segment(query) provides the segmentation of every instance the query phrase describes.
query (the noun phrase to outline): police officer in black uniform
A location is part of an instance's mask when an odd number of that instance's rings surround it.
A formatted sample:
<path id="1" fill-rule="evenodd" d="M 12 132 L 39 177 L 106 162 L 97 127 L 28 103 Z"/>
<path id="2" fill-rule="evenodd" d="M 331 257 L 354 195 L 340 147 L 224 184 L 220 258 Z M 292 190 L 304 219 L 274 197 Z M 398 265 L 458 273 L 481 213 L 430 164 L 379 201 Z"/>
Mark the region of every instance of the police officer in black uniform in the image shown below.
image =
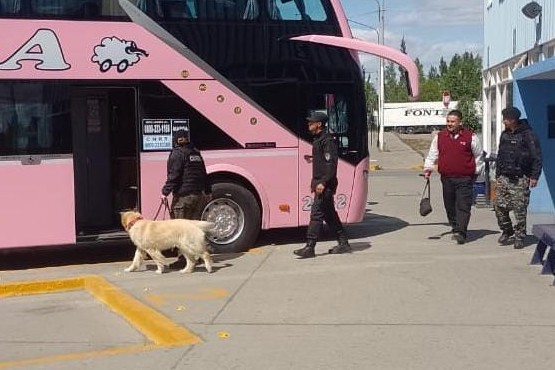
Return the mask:
<path id="1" fill-rule="evenodd" d="M 516 107 L 509 107 L 502 110 L 503 121 L 505 128 L 500 137 L 496 166 L 496 185 L 495 212 L 502 234 L 498 240 L 499 244 L 507 244 L 514 234 L 514 249 L 520 249 L 524 247 L 523 239 L 526 234 L 526 226 L 527 210 L 530 194 L 530 189 L 536 186 L 541 173 L 542 165 L 542 155 L 538 140 L 525 119 L 520 119 L 521 112 Z M 513 211 L 516 222 L 514 226 L 509 215 L 509 211 Z"/>
<path id="2" fill-rule="evenodd" d="M 206 169 L 204 161 L 199 151 L 190 143 L 188 135 L 186 131 L 180 129 L 175 135 L 174 147 L 168 158 L 167 167 L 167 179 L 165 184 L 162 188 L 162 197 L 165 198 L 172 192 L 172 202 L 170 212 L 171 218 L 186 219 L 199 219 L 205 199 L 211 197 L 211 186 L 208 181 Z"/>
<path id="3" fill-rule="evenodd" d="M 301 259 L 315 257 L 315 247 L 323 225 L 323 220 L 327 223 L 336 236 L 338 241 L 338 245 L 328 251 L 331 254 L 337 254 L 351 252 L 351 248 L 341 222 L 334 206 L 334 195 L 338 185 L 337 174 L 338 152 L 337 144 L 332 135 L 324 132 L 324 127 L 328 120 L 328 116 L 324 113 L 320 112 L 314 112 L 307 118 L 309 131 L 314 137 L 312 149 L 312 158 L 313 162 L 311 186 L 311 190 L 315 193 L 313 203 L 311 209 L 310 221 L 307 232 L 307 242 L 305 247 L 294 251 L 294 254 L 300 257 Z"/>

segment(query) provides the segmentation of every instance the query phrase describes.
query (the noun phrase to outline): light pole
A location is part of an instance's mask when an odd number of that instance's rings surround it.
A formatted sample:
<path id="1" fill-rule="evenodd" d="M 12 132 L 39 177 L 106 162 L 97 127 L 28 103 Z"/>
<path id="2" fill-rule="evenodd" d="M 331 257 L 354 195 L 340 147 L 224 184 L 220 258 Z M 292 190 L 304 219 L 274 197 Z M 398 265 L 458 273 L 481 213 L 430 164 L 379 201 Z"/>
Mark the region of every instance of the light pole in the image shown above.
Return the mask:
<path id="1" fill-rule="evenodd" d="M 378 148 L 383 152 L 385 148 L 384 144 L 384 101 L 385 97 L 384 80 L 384 59 L 380 57 L 379 62 L 379 81 L 380 87 L 379 91 L 378 114 L 379 125 L 378 138 Z M 384 20 L 384 4 L 385 0 L 382 0 L 381 5 L 379 0 L 375 0 L 378 7 L 378 14 L 380 31 L 376 33 L 378 33 L 378 44 L 385 45 Z"/>

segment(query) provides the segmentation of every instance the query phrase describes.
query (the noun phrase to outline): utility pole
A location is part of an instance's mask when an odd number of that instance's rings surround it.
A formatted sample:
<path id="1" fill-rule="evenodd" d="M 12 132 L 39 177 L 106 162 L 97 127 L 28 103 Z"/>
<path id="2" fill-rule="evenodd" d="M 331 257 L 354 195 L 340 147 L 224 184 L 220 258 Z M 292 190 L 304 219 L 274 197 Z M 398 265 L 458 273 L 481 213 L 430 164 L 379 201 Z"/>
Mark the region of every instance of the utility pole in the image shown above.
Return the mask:
<path id="1" fill-rule="evenodd" d="M 379 60 L 379 87 L 378 110 L 378 135 L 377 144 L 380 151 L 385 151 L 384 134 L 384 108 L 385 92 L 384 59 L 380 57 Z M 380 0 L 375 0 L 378 8 L 379 31 L 377 31 L 378 37 L 378 44 L 385 45 L 384 20 L 384 0 L 380 4 Z"/>
<path id="2" fill-rule="evenodd" d="M 385 151 L 384 134 L 384 104 L 385 96 L 384 59 L 380 57 L 379 64 L 379 78 L 380 82 L 379 101 L 379 123 L 378 142 L 378 146 L 380 151 Z M 383 45 L 385 44 L 384 21 L 384 4 L 385 0 L 383 0 L 380 6 L 379 0 L 375 0 L 378 6 L 378 13 L 380 25 L 380 30 L 379 35 L 381 39 L 379 43 Z"/>

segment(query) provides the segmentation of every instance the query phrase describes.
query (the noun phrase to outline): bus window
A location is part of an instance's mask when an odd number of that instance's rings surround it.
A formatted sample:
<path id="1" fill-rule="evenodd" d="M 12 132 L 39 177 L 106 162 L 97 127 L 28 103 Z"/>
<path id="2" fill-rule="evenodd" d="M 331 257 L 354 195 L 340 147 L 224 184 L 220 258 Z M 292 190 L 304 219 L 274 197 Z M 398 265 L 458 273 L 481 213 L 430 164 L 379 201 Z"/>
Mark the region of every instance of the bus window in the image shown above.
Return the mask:
<path id="1" fill-rule="evenodd" d="M 21 10 L 21 1 L 19 0 L 0 0 L 0 15 L 12 15 L 19 14 Z"/>
<path id="2" fill-rule="evenodd" d="M 191 140 L 198 149 L 205 150 L 230 149 L 237 149 L 242 147 L 227 134 L 207 119 L 194 108 L 188 104 L 159 82 L 145 82 L 140 83 L 139 95 L 140 115 L 140 119 L 187 119 L 190 123 Z"/>
<path id="3" fill-rule="evenodd" d="M 268 0 L 268 11 L 272 19 L 279 20 L 287 20 L 324 21 L 327 19 L 325 11 L 323 6 L 321 0 Z"/>
<path id="4" fill-rule="evenodd" d="M 259 14 L 259 9 L 258 0 L 206 0 L 198 2 L 198 19 L 217 20 L 252 20 L 257 18 Z"/>
<path id="5" fill-rule="evenodd" d="M 328 114 L 328 122 L 325 129 L 335 138 L 338 145 L 339 155 L 342 159 L 352 163 L 357 163 L 363 158 L 368 155 L 367 144 L 367 133 L 365 117 L 360 117 L 355 113 L 360 111 L 361 103 L 363 107 L 364 102 L 356 98 L 356 95 L 346 89 L 342 89 L 338 92 L 320 93 L 314 91 L 307 96 L 306 114 L 307 116 L 316 111 L 322 112 Z M 306 133 L 301 131 L 301 137 L 306 140 L 310 140 L 310 136 L 305 129 Z"/>
<path id="6" fill-rule="evenodd" d="M 80 18 L 94 18 L 100 16 L 102 5 L 102 0 L 31 0 L 31 11 L 32 15 L 43 15 L 68 16 Z"/>
<path id="7" fill-rule="evenodd" d="M 193 1 L 179 0 L 159 0 L 161 15 L 164 19 L 187 19 L 196 17 L 196 9 Z"/>
<path id="8" fill-rule="evenodd" d="M 329 120 L 327 127 L 330 133 L 334 135 L 338 141 L 339 147 L 340 149 L 349 148 L 348 127 L 348 121 L 347 102 L 341 95 L 327 94 L 325 96 L 327 112 L 328 112 Z"/>
<path id="9" fill-rule="evenodd" d="M 68 89 L 65 85 L 21 82 L 8 82 L 0 84 L 0 156 L 7 156 L 41 154 L 64 154 L 71 153 L 72 147 L 70 105 Z"/>

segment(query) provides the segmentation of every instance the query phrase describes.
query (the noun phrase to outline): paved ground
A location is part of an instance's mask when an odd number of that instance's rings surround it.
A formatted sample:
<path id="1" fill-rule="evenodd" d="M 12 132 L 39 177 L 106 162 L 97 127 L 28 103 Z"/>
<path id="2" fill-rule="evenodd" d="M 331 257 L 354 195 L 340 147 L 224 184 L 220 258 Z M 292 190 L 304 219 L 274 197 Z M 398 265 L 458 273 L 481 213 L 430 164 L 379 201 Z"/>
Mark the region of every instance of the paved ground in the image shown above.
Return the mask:
<path id="1" fill-rule="evenodd" d="M 380 170 L 422 169 L 423 161 L 423 157 L 422 153 L 414 150 L 400 139 L 400 136 L 392 132 L 384 132 L 384 151 L 379 151 L 376 141 L 376 135 L 371 135 L 369 140 L 371 144 L 370 148 L 371 160 L 370 165 L 371 169 Z M 416 141 L 418 137 L 422 142 L 427 140 L 431 143 L 431 134 L 420 134 L 416 135 L 401 135 Z M 419 147 L 423 145 L 421 143 Z"/>
<path id="2" fill-rule="evenodd" d="M 22 368 L 29 369 L 326 369 L 545 369 L 553 367 L 555 342 L 555 288 L 551 285 L 553 277 L 539 275 L 540 267 L 528 265 L 533 249 L 533 239 L 527 239 L 528 247 L 520 251 L 496 245 L 498 235 L 493 212 L 488 208 L 474 209 L 467 245 L 456 245 L 444 234 L 448 229 L 439 197 L 439 181 L 435 177 L 432 185 L 434 212 L 424 219 L 416 213 L 423 180 L 416 170 L 391 170 L 371 172 L 369 203 L 364 223 L 348 227 L 355 253 L 331 257 L 324 252 L 335 243 L 329 239 L 318 244 L 318 258 L 297 261 L 291 252 L 302 244 L 303 230 L 288 230 L 263 234 L 258 247 L 245 254 L 215 256 L 215 273 L 207 274 L 200 266 L 191 276 L 172 271 L 160 276 L 151 271 L 122 273 L 132 257 L 132 250 L 125 246 L 106 246 L 95 251 L 112 251 L 111 256 L 95 259 L 94 248 L 68 252 L 69 264 L 56 252 L 34 255 L 3 256 L 2 264 L 17 264 L 20 269 L 0 271 L 0 347 L 0 369 Z M 9 282 L 57 279 L 48 288 L 57 292 L 1 298 L 12 291 Z M 36 268 L 37 258 L 44 260 L 60 266 Z M 20 293 L 30 293 L 42 287 L 20 285 Z M 399 163 L 404 162 L 386 155 L 379 160 Z M 403 154 L 405 166 L 413 158 Z M 25 268 L 26 258 L 32 268 Z"/>

